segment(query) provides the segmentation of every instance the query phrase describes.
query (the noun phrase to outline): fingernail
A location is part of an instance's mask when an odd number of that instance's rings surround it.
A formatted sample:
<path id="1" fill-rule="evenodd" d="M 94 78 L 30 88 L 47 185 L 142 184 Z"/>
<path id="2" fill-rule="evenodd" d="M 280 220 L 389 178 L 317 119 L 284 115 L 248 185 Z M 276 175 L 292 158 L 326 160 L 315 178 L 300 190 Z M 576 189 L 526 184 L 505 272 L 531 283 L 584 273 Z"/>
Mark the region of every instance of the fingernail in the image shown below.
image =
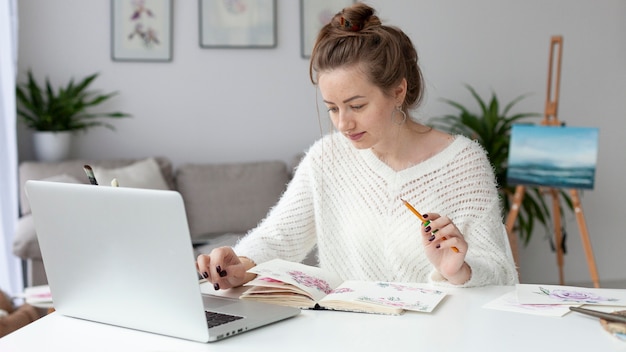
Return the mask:
<path id="1" fill-rule="evenodd" d="M 208 278 L 208 273 L 207 272 L 203 272 L 202 275 L 205 279 Z"/>
<path id="2" fill-rule="evenodd" d="M 434 234 L 438 232 L 438 229 L 437 229 L 433 231 L 433 235 Z"/>
<path id="3" fill-rule="evenodd" d="M 423 218 L 428 218 L 428 214 L 423 214 L 423 216 L 422 214 Z"/>
<path id="4" fill-rule="evenodd" d="M 225 277 L 227 274 L 227 272 L 226 271 L 221 269 L 221 266 L 218 265 L 216 268 L 216 270 L 219 276 L 221 277 Z"/>
<path id="5" fill-rule="evenodd" d="M 220 289 L 220 287 L 218 283 L 215 283 L 213 286 L 216 291 Z"/>
<path id="6" fill-rule="evenodd" d="M 431 235 L 429 239 L 430 242 L 431 240 L 431 242 L 435 239 L 435 235 Z"/>
<path id="7" fill-rule="evenodd" d="M 437 243 L 436 248 L 440 248 L 440 244 L 438 244 Z"/>
<path id="8" fill-rule="evenodd" d="M 423 225 L 424 226 L 428 226 L 430 223 L 429 219 L 428 221 L 424 222 Z"/>
<path id="9" fill-rule="evenodd" d="M 423 230 L 426 232 L 430 232 L 431 231 L 431 227 L 429 226 L 428 226 Z"/>

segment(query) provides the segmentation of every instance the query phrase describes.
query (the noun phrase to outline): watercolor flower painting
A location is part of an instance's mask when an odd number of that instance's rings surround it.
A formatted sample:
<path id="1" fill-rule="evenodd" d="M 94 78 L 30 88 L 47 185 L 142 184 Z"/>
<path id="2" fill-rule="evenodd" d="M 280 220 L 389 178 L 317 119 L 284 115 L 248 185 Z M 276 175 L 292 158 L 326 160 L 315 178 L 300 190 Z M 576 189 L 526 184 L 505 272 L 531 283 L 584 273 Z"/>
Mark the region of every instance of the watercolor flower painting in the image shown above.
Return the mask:
<path id="1" fill-rule="evenodd" d="M 576 290 L 571 288 L 567 289 L 554 289 L 550 290 L 539 285 L 540 292 L 535 292 L 535 293 L 548 296 L 553 299 L 563 302 L 571 302 L 593 304 L 597 304 L 601 302 L 614 302 L 619 300 L 615 298 L 604 297 L 590 291 Z"/>
<path id="2" fill-rule="evenodd" d="M 327 281 L 307 274 L 301 271 L 293 270 L 295 271 L 289 271 L 288 273 L 295 281 L 308 287 L 316 288 L 318 290 L 328 294 L 332 292 L 332 288 L 330 286 Z"/>

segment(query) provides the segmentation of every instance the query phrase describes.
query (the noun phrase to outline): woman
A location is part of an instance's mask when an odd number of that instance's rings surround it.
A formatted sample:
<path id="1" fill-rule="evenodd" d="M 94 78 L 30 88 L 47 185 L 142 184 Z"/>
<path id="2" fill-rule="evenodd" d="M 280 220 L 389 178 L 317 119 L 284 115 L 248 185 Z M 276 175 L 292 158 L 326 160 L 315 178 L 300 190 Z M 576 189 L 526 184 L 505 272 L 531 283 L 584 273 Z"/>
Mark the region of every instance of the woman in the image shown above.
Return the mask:
<path id="1" fill-rule="evenodd" d="M 321 29 L 312 53 L 310 65 L 310 80 L 318 86 L 336 131 L 320 139 L 307 152 L 281 199 L 264 220 L 234 247 L 215 248 L 209 255 L 200 255 L 197 260 L 198 271 L 214 284 L 215 289 L 235 287 L 251 280 L 255 275 L 245 272 L 256 264 L 275 258 L 299 262 L 317 245 L 320 267 L 333 271 L 344 279 L 410 282 L 429 282 L 442 285 L 476 286 L 494 284 L 515 284 L 518 279 L 501 216 L 501 209 L 492 168 L 481 145 L 461 136 L 453 136 L 420 124 L 409 117 L 409 111 L 421 103 L 423 84 L 416 51 L 409 38 L 398 28 L 382 25 L 371 7 L 358 2 L 335 15 L 331 22 Z M 416 216 L 404 206 L 403 199 L 423 211 L 428 222 L 423 227 Z"/>

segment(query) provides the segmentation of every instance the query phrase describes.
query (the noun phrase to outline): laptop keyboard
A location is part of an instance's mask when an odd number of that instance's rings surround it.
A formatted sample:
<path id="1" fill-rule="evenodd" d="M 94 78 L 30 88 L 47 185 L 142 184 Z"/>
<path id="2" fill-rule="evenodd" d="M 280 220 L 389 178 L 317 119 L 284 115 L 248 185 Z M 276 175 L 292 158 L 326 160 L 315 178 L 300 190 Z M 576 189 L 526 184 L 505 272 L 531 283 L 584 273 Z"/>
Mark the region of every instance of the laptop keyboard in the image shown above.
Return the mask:
<path id="1" fill-rule="evenodd" d="M 217 326 L 237 320 L 244 318 L 240 316 L 231 315 L 222 313 L 205 311 L 206 319 L 207 319 L 208 327 L 211 328 Z"/>

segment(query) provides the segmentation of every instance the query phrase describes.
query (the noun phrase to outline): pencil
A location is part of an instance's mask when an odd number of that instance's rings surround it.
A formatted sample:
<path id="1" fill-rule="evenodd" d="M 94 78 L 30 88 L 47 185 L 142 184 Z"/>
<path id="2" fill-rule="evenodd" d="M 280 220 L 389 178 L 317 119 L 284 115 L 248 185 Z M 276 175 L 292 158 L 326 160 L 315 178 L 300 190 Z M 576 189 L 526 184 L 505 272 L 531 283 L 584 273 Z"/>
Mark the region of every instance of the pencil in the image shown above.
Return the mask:
<path id="1" fill-rule="evenodd" d="M 405 200 L 401 198 L 401 199 L 405 206 L 419 218 L 424 225 L 429 225 L 430 221 L 425 219 L 410 203 Z M 450 248 L 456 253 L 460 253 L 459 252 L 458 248 L 454 246 Z M 442 237 L 443 240 L 447 240 L 446 236 Z M 436 229 L 433 233 L 437 231 Z"/>
<path id="2" fill-rule="evenodd" d="M 569 309 L 576 312 L 588 315 L 615 322 L 626 323 L 626 316 L 615 314 L 617 313 L 610 313 L 593 310 L 577 307 L 571 306 Z"/>
<path id="3" fill-rule="evenodd" d="M 94 185 L 98 185 L 98 183 L 96 179 L 92 168 L 88 165 L 84 165 L 84 170 L 88 177 L 91 184 Z"/>
<path id="4" fill-rule="evenodd" d="M 424 224 L 428 222 L 410 203 L 403 199 L 401 199 L 402 201 L 408 209 L 416 215 L 422 222 Z"/>

